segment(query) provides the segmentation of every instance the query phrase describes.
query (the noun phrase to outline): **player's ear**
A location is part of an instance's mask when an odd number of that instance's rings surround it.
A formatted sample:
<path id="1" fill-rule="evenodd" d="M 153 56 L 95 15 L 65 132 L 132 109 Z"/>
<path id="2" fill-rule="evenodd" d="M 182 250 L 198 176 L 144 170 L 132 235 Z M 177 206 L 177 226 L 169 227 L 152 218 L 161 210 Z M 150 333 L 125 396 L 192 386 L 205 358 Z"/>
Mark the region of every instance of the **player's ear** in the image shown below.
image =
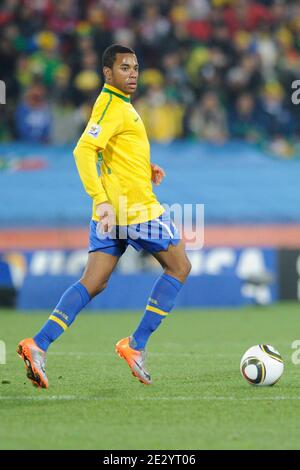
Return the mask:
<path id="1" fill-rule="evenodd" d="M 105 79 L 105 80 L 113 78 L 112 77 L 112 69 L 106 66 L 104 67 L 103 68 L 103 72 Z"/>

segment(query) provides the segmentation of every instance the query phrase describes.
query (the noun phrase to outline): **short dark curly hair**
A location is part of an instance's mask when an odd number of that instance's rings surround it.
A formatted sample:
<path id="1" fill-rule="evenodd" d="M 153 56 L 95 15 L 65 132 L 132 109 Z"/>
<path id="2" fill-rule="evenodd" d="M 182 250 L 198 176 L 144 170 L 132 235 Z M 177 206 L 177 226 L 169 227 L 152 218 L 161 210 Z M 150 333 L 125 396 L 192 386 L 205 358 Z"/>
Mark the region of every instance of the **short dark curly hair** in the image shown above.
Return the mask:
<path id="1" fill-rule="evenodd" d="M 102 67 L 107 67 L 112 68 L 116 58 L 116 54 L 119 53 L 128 53 L 135 54 L 134 50 L 128 47 L 117 44 L 114 44 L 106 48 L 102 56 Z"/>

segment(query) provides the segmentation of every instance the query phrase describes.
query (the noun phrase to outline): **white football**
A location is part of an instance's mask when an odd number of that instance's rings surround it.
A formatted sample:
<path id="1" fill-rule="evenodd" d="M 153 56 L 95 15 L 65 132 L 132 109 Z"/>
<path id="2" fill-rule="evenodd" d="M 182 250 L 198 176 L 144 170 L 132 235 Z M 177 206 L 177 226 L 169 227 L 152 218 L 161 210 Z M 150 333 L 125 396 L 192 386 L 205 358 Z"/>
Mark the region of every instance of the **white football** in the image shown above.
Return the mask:
<path id="1" fill-rule="evenodd" d="M 284 371 L 284 365 L 283 360 L 279 352 L 271 345 L 255 345 L 248 349 L 242 357 L 240 365 L 240 370 L 243 377 L 247 380 L 249 384 L 260 386 L 273 385 L 278 382 Z"/>

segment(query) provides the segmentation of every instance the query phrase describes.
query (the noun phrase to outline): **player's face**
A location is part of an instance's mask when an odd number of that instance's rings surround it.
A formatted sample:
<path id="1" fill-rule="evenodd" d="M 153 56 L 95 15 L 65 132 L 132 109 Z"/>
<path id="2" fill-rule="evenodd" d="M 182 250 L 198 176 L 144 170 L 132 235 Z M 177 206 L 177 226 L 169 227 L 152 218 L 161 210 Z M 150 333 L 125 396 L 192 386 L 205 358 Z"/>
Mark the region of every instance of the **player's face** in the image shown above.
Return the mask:
<path id="1" fill-rule="evenodd" d="M 108 77 L 106 74 L 107 82 L 111 85 L 119 89 L 126 94 L 133 94 L 136 90 L 137 86 L 138 72 L 138 63 L 137 58 L 135 54 L 127 53 L 117 53 L 115 62 L 112 69 L 107 70 L 111 72 Z"/>

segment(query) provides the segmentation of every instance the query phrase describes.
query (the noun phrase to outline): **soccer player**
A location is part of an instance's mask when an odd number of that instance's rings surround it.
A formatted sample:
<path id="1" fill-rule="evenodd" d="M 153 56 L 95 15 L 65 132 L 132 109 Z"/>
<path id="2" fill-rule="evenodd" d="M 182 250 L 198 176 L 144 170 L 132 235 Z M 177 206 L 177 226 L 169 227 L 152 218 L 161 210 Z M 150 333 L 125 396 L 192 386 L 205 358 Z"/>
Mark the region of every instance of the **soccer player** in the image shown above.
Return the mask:
<path id="1" fill-rule="evenodd" d="M 93 211 L 90 227 L 89 252 L 87 265 L 82 277 L 64 293 L 51 315 L 39 332 L 32 338 L 23 339 L 16 350 L 25 363 L 28 377 L 36 387 L 48 388 L 48 381 L 45 371 L 45 358 L 47 349 L 72 323 L 80 311 L 88 304 L 90 300 L 104 289 L 119 259 L 130 244 L 137 250 L 145 249 L 158 260 L 164 271 L 153 287 L 143 316 L 135 331 L 129 336 L 122 339 L 116 344 L 115 350 L 128 364 L 134 376 L 145 384 L 151 384 L 151 378 L 145 367 L 145 347 L 150 336 L 158 327 L 174 306 L 176 297 L 190 270 L 191 265 L 186 255 L 184 244 L 170 218 L 170 213 L 159 204 L 152 190 L 152 182 L 159 185 L 165 175 L 164 171 L 157 165 L 150 163 L 150 147 L 142 120 L 130 102 L 130 97 L 136 91 L 138 75 L 138 61 L 134 51 L 130 48 L 119 45 L 112 45 L 105 50 L 102 59 L 103 71 L 105 82 L 93 108 L 91 117 L 74 151 L 74 155 L 78 171 L 84 188 L 93 200 Z M 101 176 L 98 175 L 97 165 L 101 165 Z"/>

